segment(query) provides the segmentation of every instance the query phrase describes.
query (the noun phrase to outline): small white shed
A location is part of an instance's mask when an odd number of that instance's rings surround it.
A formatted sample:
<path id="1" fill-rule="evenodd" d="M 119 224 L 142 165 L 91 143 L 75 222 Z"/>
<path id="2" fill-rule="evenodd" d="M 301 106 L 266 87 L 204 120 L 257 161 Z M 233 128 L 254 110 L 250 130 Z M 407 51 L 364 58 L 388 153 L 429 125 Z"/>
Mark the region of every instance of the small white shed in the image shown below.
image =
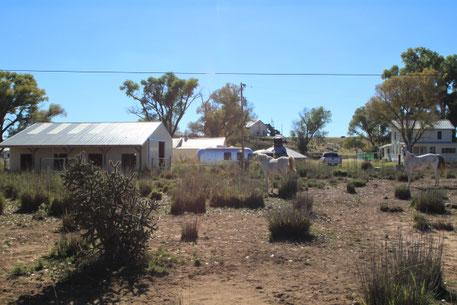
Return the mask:
<path id="1" fill-rule="evenodd" d="M 10 169 L 14 171 L 34 170 L 39 171 L 47 170 L 56 171 L 63 170 L 69 158 L 74 156 L 85 151 L 86 158 L 102 168 L 110 171 L 109 161 L 121 161 L 121 168 L 125 171 L 132 170 L 155 169 L 171 167 L 172 151 L 172 139 L 162 122 L 127 122 L 125 123 L 37 123 L 0 143 L 0 147 L 10 148 Z"/>

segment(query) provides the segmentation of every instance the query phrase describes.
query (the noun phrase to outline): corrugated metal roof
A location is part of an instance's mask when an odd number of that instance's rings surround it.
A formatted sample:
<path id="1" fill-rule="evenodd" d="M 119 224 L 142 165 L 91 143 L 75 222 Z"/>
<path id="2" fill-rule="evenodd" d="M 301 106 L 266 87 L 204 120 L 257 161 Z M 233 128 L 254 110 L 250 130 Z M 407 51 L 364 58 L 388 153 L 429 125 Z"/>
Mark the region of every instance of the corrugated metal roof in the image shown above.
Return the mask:
<path id="1" fill-rule="evenodd" d="M 0 143 L 0 147 L 33 146 L 130 146 L 143 145 L 148 138 L 162 123 L 158 122 L 127 122 L 123 123 L 37 123 Z"/>
<path id="2" fill-rule="evenodd" d="M 224 146 L 225 148 L 225 137 L 217 137 L 213 138 L 186 138 L 182 138 L 182 142 L 177 146 L 174 148 L 183 149 L 201 149 L 206 148 Z"/>
<path id="3" fill-rule="evenodd" d="M 455 130 L 455 128 L 449 120 L 438 120 L 438 121 L 434 123 L 432 128 L 429 127 L 425 129 L 437 129 L 446 130 L 450 129 Z M 395 128 L 399 129 L 399 127 L 400 125 L 396 122 L 393 121 L 392 124 Z M 414 129 L 420 129 L 420 122 L 416 122 Z"/>

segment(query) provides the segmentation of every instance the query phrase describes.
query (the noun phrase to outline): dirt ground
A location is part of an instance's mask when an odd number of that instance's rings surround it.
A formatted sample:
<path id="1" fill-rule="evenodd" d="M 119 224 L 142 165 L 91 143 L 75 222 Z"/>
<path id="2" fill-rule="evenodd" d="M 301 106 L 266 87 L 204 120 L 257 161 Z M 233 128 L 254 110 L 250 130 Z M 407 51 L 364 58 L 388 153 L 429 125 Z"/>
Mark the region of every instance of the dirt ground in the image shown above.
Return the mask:
<path id="1" fill-rule="evenodd" d="M 165 277 L 143 276 L 133 282 L 114 280 L 107 283 L 90 283 L 68 287 L 53 285 L 49 276 L 43 276 L 44 271 L 14 278 L 8 274 L 14 265 L 19 262 L 28 263 L 49 252 L 55 241 L 59 238 L 58 219 L 48 218 L 44 221 L 31 220 L 31 215 L 16 214 L 11 208 L 4 216 L 0 216 L 0 304 L 53 302 L 77 304 L 101 304 L 105 303 L 138 304 L 355 304 L 359 298 L 359 285 L 355 272 L 357 263 L 367 258 L 365 252 L 373 243 L 397 236 L 400 230 L 405 237 L 418 233 L 412 226 L 414 211 L 407 201 L 394 199 L 394 189 L 401 182 L 384 180 L 371 180 L 366 187 L 357 188 L 357 194 L 351 195 L 346 192 L 346 183 L 344 179 L 335 186 L 326 185 L 324 189 L 311 188 L 309 192 L 314 198 L 313 240 L 305 243 L 270 242 L 265 216 L 271 208 L 286 202 L 274 197 L 268 198 L 264 210 L 232 209 L 209 209 L 206 214 L 177 216 L 167 214 L 164 207 L 158 215 L 158 229 L 150 242 L 151 249 L 163 248 L 176 255 L 182 262 Z M 426 235 L 443 238 L 445 246 L 444 253 L 444 269 L 447 286 L 455 289 L 457 285 L 457 232 L 432 231 Z M 195 217 L 199 220 L 199 238 L 197 243 L 181 242 L 181 223 Z M 441 179 L 441 188 L 447 193 L 450 205 L 457 203 L 457 179 Z M 457 228 L 456 211 L 448 206 L 449 214 L 438 216 L 426 216 L 430 221 L 441 219 L 451 223 Z M 412 194 L 433 185 L 434 181 L 427 177 L 412 184 Z M 382 202 L 392 206 L 401 206 L 405 212 L 395 213 L 380 212 L 379 207 Z M 199 267 L 193 263 L 197 257 L 202 262 Z M 166 199 L 161 203 L 167 205 Z"/>

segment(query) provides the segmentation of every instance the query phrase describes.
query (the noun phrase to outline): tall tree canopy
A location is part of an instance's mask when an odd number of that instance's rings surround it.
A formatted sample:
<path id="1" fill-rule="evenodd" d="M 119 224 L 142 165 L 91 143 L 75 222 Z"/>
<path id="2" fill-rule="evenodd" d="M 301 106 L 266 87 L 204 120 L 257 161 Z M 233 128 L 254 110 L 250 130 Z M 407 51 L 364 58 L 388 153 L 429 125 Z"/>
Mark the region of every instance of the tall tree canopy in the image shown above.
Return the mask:
<path id="1" fill-rule="evenodd" d="M 388 122 L 394 123 L 399 129 L 402 138 L 407 147 L 410 151 L 414 145 L 422 136 L 425 129 L 429 127 L 437 120 L 436 109 L 442 89 L 437 85 L 439 77 L 435 70 L 426 69 L 422 73 L 412 73 L 407 76 L 393 76 L 376 87 L 376 94 L 367 105 L 367 109 L 373 116 Z"/>
<path id="2" fill-rule="evenodd" d="M 389 69 L 384 71 L 383 75 L 383 79 L 388 79 L 394 76 L 405 75 L 409 75 L 413 73 L 422 72 L 426 69 L 433 69 L 439 74 L 440 78 L 436 79 L 438 86 L 443 89 L 440 93 L 438 104 L 439 114 L 441 118 L 446 118 L 450 120 L 454 126 L 457 126 L 457 55 L 450 55 L 445 58 L 436 52 L 423 47 L 413 48 L 415 49 L 410 48 L 405 52 L 401 54 L 401 57 L 405 67 L 399 68 L 396 64 Z"/>
<path id="3" fill-rule="evenodd" d="M 141 80 L 142 94 L 140 92 L 140 85 L 130 80 L 124 82 L 120 89 L 124 91 L 127 96 L 132 98 L 140 104 L 130 108 L 129 111 L 139 117 L 143 121 L 154 121 L 161 120 L 172 137 L 178 129 L 179 123 L 187 110 L 196 98 L 200 97 L 200 93 L 195 93 L 195 90 L 198 86 L 198 80 L 193 78 L 186 80 L 180 79 L 170 72 L 159 78 L 155 78 L 151 77 L 146 80 Z"/>
<path id="4" fill-rule="evenodd" d="M 351 135 L 358 136 L 365 139 L 369 141 L 372 147 L 377 147 L 388 142 L 389 138 L 388 131 L 388 124 L 384 120 L 380 120 L 369 112 L 368 113 L 366 105 L 356 109 L 352 119 L 349 124 L 348 133 Z"/>
<path id="5" fill-rule="evenodd" d="M 5 134 L 10 135 L 23 129 L 36 122 L 50 121 L 53 117 L 64 114 L 64 110 L 57 104 L 51 104 L 48 110 L 39 110 L 39 104 L 48 100 L 45 90 L 39 88 L 32 74 L 22 74 L 0 71 L 0 121 L 1 125 L 0 136 L 0 142 L 3 141 Z"/>
<path id="6" fill-rule="evenodd" d="M 331 114 L 330 110 L 325 110 L 322 106 L 318 108 L 313 108 L 309 110 L 305 108 L 302 113 L 299 113 L 300 119 L 293 123 L 293 129 L 291 133 L 292 140 L 296 143 L 297 149 L 302 153 L 307 153 L 309 145 L 312 139 L 321 139 L 325 137 L 327 133 L 323 129 L 327 123 L 331 122 Z"/>
<path id="7" fill-rule="evenodd" d="M 197 109 L 197 113 L 200 114 L 200 118 L 195 122 L 189 123 L 189 128 L 192 133 L 204 135 L 210 137 L 225 137 L 228 144 L 235 144 L 241 141 L 242 132 L 246 132 L 243 123 L 243 117 L 241 114 L 240 93 L 241 90 L 239 85 L 231 84 L 227 83 L 224 87 L 213 92 L 207 100 L 202 102 L 201 106 Z M 243 96 L 244 108 L 244 124 L 255 118 L 252 106 L 248 104 L 246 98 Z"/>

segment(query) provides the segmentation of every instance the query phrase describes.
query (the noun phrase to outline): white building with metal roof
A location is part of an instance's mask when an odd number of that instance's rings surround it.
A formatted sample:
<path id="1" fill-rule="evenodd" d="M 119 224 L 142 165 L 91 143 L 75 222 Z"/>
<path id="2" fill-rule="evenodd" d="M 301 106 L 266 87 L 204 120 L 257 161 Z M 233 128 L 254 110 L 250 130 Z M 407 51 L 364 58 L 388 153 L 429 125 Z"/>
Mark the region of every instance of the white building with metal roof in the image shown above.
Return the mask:
<path id="1" fill-rule="evenodd" d="M 84 151 L 87 159 L 104 169 L 110 170 L 109 161 L 120 162 L 122 170 L 137 170 L 162 168 L 171 166 L 172 150 L 172 139 L 162 122 L 127 122 L 125 123 L 37 123 L 0 143 L 0 147 L 10 148 L 10 169 L 14 171 L 31 170 L 39 171 L 46 170 L 62 170 L 69 158 Z"/>
<path id="2" fill-rule="evenodd" d="M 457 145 L 455 138 L 456 129 L 449 120 L 439 120 L 432 125 L 426 128 L 422 136 L 415 144 L 412 152 L 416 155 L 422 155 L 428 153 L 440 154 L 448 161 L 457 162 Z M 401 159 L 401 149 L 404 144 L 400 131 L 400 127 L 395 121 L 390 125 L 391 139 L 391 143 L 380 147 L 384 158 L 388 160 L 397 162 L 400 156 Z M 416 122 L 414 130 L 420 130 L 420 122 Z"/>
<path id="3" fill-rule="evenodd" d="M 208 138 L 204 137 L 198 138 L 192 138 L 184 137 L 182 138 L 173 139 L 173 160 L 178 161 L 197 161 L 197 154 L 198 150 L 208 148 L 226 147 L 226 137 L 220 137 Z"/>

